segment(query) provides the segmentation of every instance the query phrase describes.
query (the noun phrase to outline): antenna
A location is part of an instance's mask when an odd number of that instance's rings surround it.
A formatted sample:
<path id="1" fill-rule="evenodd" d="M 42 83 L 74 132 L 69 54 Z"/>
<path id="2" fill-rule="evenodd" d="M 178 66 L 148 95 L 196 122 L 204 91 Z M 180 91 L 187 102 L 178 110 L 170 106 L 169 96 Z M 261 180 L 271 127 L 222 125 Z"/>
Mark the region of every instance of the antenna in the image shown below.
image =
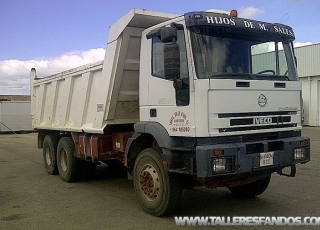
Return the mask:
<path id="1" fill-rule="evenodd" d="M 282 17 L 280 21 L 280 23 L 283 23 L 289 19 L 289 14 L 287 13 L 285 13 Z M 286 18 L 285 19 L 285 17 L 286 17 Z"/>

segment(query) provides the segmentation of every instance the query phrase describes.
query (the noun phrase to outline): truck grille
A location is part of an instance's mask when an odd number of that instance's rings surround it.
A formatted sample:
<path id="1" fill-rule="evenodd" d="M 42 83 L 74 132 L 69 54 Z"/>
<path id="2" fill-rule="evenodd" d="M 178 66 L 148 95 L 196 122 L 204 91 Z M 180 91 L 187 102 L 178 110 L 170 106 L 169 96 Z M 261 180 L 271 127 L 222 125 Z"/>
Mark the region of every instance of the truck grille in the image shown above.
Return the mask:
<path id="1" fill-rule="evenodd" d="M 218 114 L 218 118 L 223 118 L 240 117 L 245 117 L 262 116 L 274 116 L 278 115 L 279 116 L 297 114 L 297 111 L 275 111 L 273 112 L 260 112 L 242 113 L 224 113 Z"/>
<path id="2" fill-rule="evenodd" d="M 232 128 L 219 128 L 219 132 L 221 133 L 226 132 L 245 131 L 254 130 L 267 129 L 284 128 L 293 127 L 297 127 L 297 124 L 295 123 L 291 124 L 287 124 L 277 125 L 267 125 L 261 126 L 263 125 L 255 126 L 240 127 Z"/>
<path id="3" fill-rule="evenodd" d="M 253 118 L 242 118 L 240 119 L 231 119 L 230 122 L 230 126 L 248 125 L 256 124 L 255 123 L 255 119 Z M 291 117 L 289 116 L 281 117 L 283 116 L 279 116 L 277 117 L 271 117 L 271 123 L 275 123 L 277 124 L 285 122 L 291 122 Z"/>
<path id="4" fill-rule="evenodd" d="M 284 128 L 297 127 L 297 123 L 291 123 L 292 119 L 291 115 L 296 115 L 298 111 L 276 111 L 272 112 L 262 112 L 240 113 L 228 113 L 218 114 L 218 118 L 230 118 L 229 123 L 229 127 L 219 128 L 219 133 L 233 132 L 242 131 L 247 131 L 265 129 L 273 129 Z"/>

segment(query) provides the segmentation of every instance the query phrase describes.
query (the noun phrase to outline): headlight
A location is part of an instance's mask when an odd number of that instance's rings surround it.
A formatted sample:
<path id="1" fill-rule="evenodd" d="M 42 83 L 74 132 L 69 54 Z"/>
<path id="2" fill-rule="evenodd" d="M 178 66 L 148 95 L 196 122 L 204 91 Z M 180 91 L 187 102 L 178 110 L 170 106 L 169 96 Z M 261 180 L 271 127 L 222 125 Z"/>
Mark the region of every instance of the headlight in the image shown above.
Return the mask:
<path id="1" fill-rule="evenodd" d="M 212 165 L 213 173 L 220 173 L 233 172 L 234 170 L 234 165 L 233 158 L 231 157 L 224 157 L 222 158 L 214 158 L 212 161 Z"/>
<path id="2" fill-rule="evenodd" d="M 222 172 L 226 171 L 227 161 L 227 159 L 225 158 L 217 158 L 219 159 L 214 159 L 213 162 L 213 171 L 216 172 Z"/>
<path id="3" fill-rule="evenodd" d="M 294 151 L 294 159 L 295 161 L 299 161 L 308 159 L 308 153 L 307 148 L 303 147 L 299 147 L 301 148 L 295 148 Z"/>

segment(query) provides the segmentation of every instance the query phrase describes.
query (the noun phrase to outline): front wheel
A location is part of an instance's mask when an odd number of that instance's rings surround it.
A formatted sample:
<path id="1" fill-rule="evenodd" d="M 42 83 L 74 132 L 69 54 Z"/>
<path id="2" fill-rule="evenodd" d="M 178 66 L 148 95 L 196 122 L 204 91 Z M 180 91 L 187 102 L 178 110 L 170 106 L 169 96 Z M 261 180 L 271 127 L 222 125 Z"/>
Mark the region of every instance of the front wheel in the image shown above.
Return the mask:
<path id="1" fill-rule="evenodd" d="M 148 213 L 155 216 L 161 216 L 166 215 L 172 212 L 176 209 L 180 202 L 182 190 L 180 179 L 178 174 L 168 173 L 162 165 L 162 161 L 160 156 L 162 152 L 160 148 L 149 148 L 142 151 L 137 158 L 135 163 L 134 170 L 133 180 L 136 193 L 141 206 Z"/>
<path id="2" fill-rule="evenodd" d="M 252 183 L 234 187 L 227 188 L 233 193 L 233 195 L 240 197 L 255 197 L 263 193 L 267 188 L 270 182 L 271 176 L 271 175 L 268 176 L 262 179 L 256 181 Z"/>

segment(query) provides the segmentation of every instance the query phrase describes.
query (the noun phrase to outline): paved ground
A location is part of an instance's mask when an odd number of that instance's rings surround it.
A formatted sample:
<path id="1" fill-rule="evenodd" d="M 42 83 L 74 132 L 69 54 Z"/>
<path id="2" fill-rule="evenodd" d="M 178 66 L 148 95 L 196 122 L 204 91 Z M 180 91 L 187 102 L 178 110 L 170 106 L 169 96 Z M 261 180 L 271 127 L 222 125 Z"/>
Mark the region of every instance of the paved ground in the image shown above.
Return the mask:
<path id="1" fill-rule="evenodd" d="M 257 198 L 245 200 L 235 198 L 225 189 L 210 190 L 204 189 L 188 190 L 184 192 L 179 210 L 173 215 L 163 218 L 152 217 L 142 211 L 135 197 L 132 181 L 128 181 L 125 176 L 116 175 L 103 165 L 99 167 L 94 180 L 72 183 L 63 183 L 58 176 L 50 176 L 45 172 L 42 160 L 42 150 L 36 149 L 36 134 L 0 135 L 0 229 L 174 229 L 178 228 L 183 229 L 192 227 L 176 227 L 173 216 L 267 216 L 320 216 L 320 197 L 319 193 L 320 185 L 320 159 L 319 155 L 320 143 L 320 128 L 305 127 L 302 134 L 309 136 L 312 141 L 311 161 L 307 164 L 298 166 L 296 178 L 288 178 L 274 174 L 269 187 L 266 192 Z M 217 226 L 214 229 L 228 229 L 233 227 Z M 253 227 L 250 229 L 272 229 L 267 227 Z M 289 226 L 282 226 L 281 229 L 293 229 Z M 196 228 L 207 228 L 201 225 Z M 239 227 L 244 230 L 249 227 Z"/>

